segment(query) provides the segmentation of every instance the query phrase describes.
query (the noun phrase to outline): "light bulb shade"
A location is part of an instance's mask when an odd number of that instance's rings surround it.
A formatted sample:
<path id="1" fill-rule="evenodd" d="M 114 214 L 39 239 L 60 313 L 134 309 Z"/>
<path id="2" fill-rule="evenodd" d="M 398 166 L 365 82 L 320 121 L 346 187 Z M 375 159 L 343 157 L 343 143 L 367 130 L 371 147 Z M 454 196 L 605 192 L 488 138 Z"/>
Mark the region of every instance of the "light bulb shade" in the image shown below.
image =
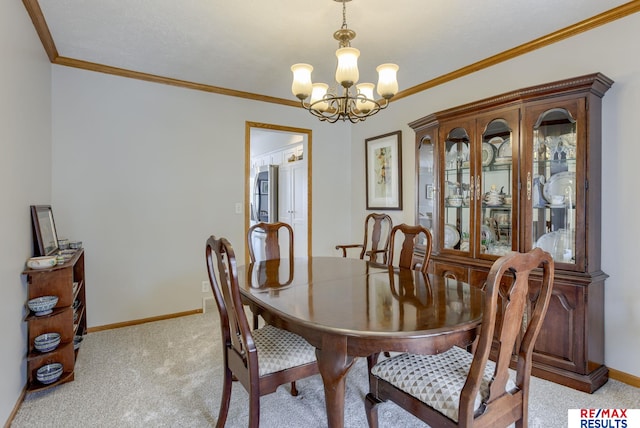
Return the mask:
<path id="1" fill-rule="evenodd" d="M 312 87 L 311 74 L 313 67 L 308 64 L 300 63 L 291 66 L 291 70 L 293 73 L 292 94 L 301 100 L 308 98 L 312 91 Z"/>
<path id="2" fill-rule="evenodd" d="M 367 113 L 372 110 L 375 106 L 373 93 L 374 85 L 373 83 L 361 83 L 356 86 L 358 94 L 364 96 L 368 100 L 364 100 L 359 97 L 356 102 L 356 106 L 358 110 L 364 113 Z"/>
<path id="3" fill-rule="evenodd" d="M 338 59 L 338 63 L 335 75 L 336 81 L 345 88 L 348 88 L 357 83 L 359 76 L 357 61 L 360 54 L 358 49 L 350 47 L 342 47 L 335 52 Z"/>
<path id="4" fill-rule="evenodd" d="M 316 83 L 312 85 L 311 98 L 309 102 L 314 110 L 322 111 L 326 111 L 328 107 L 328 103 L 325 101 L 321 101 L 326 94 L 328 89 L 328 85 L 323 83 Z"/>
<path id="5" fill-rule="evenodd" d="M 388 64 L 383 64 L 377 67 L 376 70 L 378 72 L 379 76 L 377 88 L 377 93 L 382 97 L 386 99 L 392 98 L 398 91 L 398 84 L 396 75 L 399 68 L 396 64 L 386 63 Z"/>

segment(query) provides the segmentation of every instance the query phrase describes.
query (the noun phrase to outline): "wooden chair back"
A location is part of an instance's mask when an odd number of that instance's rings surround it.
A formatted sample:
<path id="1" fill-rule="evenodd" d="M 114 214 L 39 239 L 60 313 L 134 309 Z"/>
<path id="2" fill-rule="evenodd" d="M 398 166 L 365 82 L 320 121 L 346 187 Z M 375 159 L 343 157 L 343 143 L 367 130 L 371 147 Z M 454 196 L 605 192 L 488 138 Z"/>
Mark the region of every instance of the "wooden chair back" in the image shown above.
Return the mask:
<path id="1" fill-rule="evenodd" d="M 360 248 L 359 258 L 364 259 L 366 255 L 368 261 L 387 263 L 387 258 L 389 246 L 390 235 L 393 224 L 391 217 L 387 214 L 373 213 L 365 217 L 364 228 L 364 239 L 362 244 L 337 245 L 335 248 L 342 251 L 343 258 L 347 256 L 347 249 L 354 248 Z"/>
<path id="2" fill-rule="evenodd" d="M 387 261 L 388 266 L 395 266 L 400 268 L 420 270 L 426 274 L 432 249 L 432 236 L 428 229 L 420 225 L 411 226 L 403 223 L 392 228 L 390 240 L 389 255 Z M 400 252 L 397 264 L 394 264 L 396 245 L 396 236 L 399 231 L 405 236 L 400 246 Z"/>
<path id="3" fill-rule="evenodd" d="M 504 422 L 504 426 L 517 422 L 526 424 L 528 419 L 528 399 L 533 349 L 547 311 L 552 291 L 554 272 L 554 261 L 550 255 L 538 247 L 527 253 L 513 252 L 502 257 L 493 264 L 488 276 L 481 332 L 466 383 L 463 388 L 460 403 L 459 424 L 471 426 L 475 420 L 473 402 L 480 389 L 484 371 L 491 353 L 494 337 L 498 339 L 499 346 L 496 351 L 495 364 L 492 381 L 488 387 L 487 408 L 484 418 L 489 425 L 492 415 L 508 418 L 514 414 L 519 414 L 518 418 Z M 509 369 L 514 353 L 517 359 L 516 370 L 516 391 L 507 391 L 507 383 L 509 379 Z M 542 285 L 537 289 L 529 286 L 530 273 L 541 265 L 543 269 Z M 502 294 L 503 301 L 508 301 L 497 323 L 498 296 Z M 527 311 L 531 302 L 533 311 Z M 506 280 L 504 276 L 514 276 Z"/>
<path id="4" fill-rule="evenodd" d="M 473 355 L 467 353 L 464 359 L 465 351 L 455 348 L 439 355 L 415 357 L 424 365 L 424 371 L 412 364 L 408 371 L 421 374 L 425 377 L 432 375 L 436 377 L 431 381 L 438 384 L 428 387 L 448 392 L 451 397 L 458 396 L 457 421 L 443 413 L 443 402 L 436 400 L 430 405 L 408 392 L 371 373 L 369 378 L 371 391 L 367 396 L 366 407 L 370 427 L 377 427 L 376 406 L 381 402 L 389 400 L 404 408 L 431 426 L 446 427 L 456 426 L 471 427 L 506 427 L 514 423 L 516 427 L 526 427 L 528 419 L 528 401 L 533 349 L 549 305 L 554 277 L 554 262 L 551 256 L 538 247 L 527 253 L 512 252 L 498 259 L 491 268 L 486 285 L 481 331 L 478 337 Z M 530 273 L 542 266 L 542 279 L 535 279 L 530 285 Z M 499 296 L 508 303 L 504 305 L 502 315 L 497 317 Z M 515 383 L 510 377 L 509 368 L 515 358 Z M 458 388 L 453 383 L 466 373 L 466 379 Z M 418 387 L 413 379 L 407 379 L 399 375 L 405 383 Z M 442 371 L 444 366 L 450 369 L 450 375 Z M 435 359 L 439 363 L 430 365 Z"/>
<path id="5" fill-rule="evenodd" d="M 251 380 L 254 385 L 258 378 L 258 368 L 255 347 L 250 327 L 244 311 L 238 283 L 236 260 L 234 250 L 226 238 L 217 239 L 214 235 L 207 240 L 206 249 L 206 258 L 209 278 L 214 298 L 219 311 L 223 342 L 225 349 L 224 355 L 225 369 L 233 368 L 234 375 L 239 367 L 245 367 L 246 375 L 237 377 L 245 381 Z"/>
<path id="6" fill-rule="evenodd" d="M 249 393 L 249 426 L 257 428 L 259 424 L 260 404 L 260 396 L 273 392 L 282 384 L 291 383 L 291 395 L 297 395 L 296 380 L 318 373 L 314 349 L 305 341 L 292 333 L 269 326 L 259 330 L 251 330 L 244 310 L 239 287 L 235 254 L 231 245 L 227 239 L 211 236 L 206 242 L 206 261 L 210 283 L 219 313 L 222 336 L 224 369 L 221 402 L 216 428 L 224 428 L 229 408 L 233 380 L 238 380 Z M 287 342 L 292 348 L 277 351 L 278 355 L 262 355 L 268 363 L 272 360 L 278 361 L 299 351 L 301 347 L 300 342 L 304 342 L 305 352 L 313 356 L 313 360 L 273 371 L 261 375 L 257 345 L 264 342 L 265 335 L 268 343 Z M 268 354 L 278 347 L 263 346 L 263 351 Z M 296 336 L 298 340 L 294 343 L 292 336 Z"/>
<path id="7" fill-rule="evenodd" d="M 293 261 L 294 255 L 294 235 L 292 227 L 289 224 L 281 222 L 271 223 L 260 222 L 250 227 L 247 234 L 248 247 L 251 262 L 256 263 L 256 249 L 254 248 L 255 234 L 260 232 L 265 233 L 265 246 L 264 250 L 265 254 L 264 260 L 271 260 L 280 259 L 281 255 L 279 239 L 279 233 L 283 228 L 288 234 L 288 248 L 289 246 L 288 258 Z"/>

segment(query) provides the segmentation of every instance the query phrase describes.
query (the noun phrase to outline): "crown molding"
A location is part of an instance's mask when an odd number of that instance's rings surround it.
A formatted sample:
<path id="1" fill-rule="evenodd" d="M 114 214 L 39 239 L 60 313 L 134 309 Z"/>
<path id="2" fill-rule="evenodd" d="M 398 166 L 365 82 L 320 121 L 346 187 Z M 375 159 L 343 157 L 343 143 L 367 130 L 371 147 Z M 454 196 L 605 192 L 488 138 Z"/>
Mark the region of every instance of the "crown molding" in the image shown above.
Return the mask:
<path id="1" fill-rule="evenodd" d="M 517 57 L 612 22 L 640 11 L 640 0 L 633 0 L 622 5 L 549 34 L 435 78 L 401 91 L 390 100 L 392 102 L 446 83 Z M 150 74 L 59 56 L 54 42 L 37 0 L 23 0 L 24 4 L 51 63 L 135 79 L 181 87 L 196 90 L 300 108 L 300 103 L 292 100 L 241 91 Z"/>

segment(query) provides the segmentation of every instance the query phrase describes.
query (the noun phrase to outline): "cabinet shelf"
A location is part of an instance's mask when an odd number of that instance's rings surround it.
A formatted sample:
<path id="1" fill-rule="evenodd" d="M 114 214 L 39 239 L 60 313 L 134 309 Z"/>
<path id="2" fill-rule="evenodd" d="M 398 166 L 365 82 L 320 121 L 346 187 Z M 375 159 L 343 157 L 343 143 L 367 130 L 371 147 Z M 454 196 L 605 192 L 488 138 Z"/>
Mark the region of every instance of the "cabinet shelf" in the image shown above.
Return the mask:
<path id="1" fill-rule="evenodd" d="M 43 384 L 39 382 L 34 378 L 33 382 L 28 384 L 27 388 L 29 392 L 36 392 L 48 389 L 56 386 L 74 380 L 74 370 L 68 371 L 65 369 L 60 377 L 57 381 L 50 384 Z"/>
<path id="2" fill-rule="evenodd" d="M 31 269 L 25 269 L 23 273 L 27 276 L 27 294 L 29 299 L 47 295 L 54 295 L 58 297 L 57 305 L 50 314 L 37 316 L 30 311 L 24 319 L 28 326 L 27 361 L 27 392 L 40 391 L 70 381 L 74 379 L 74 370 L 77 352 L 74 348 L 74 338 L 78 333 L 83 334 L 86 330 L 86 312 L 84 264 L 84 250 L 80 249 L 73 253 L 65 263 L 46 269 L 37 270 Z M 36 377 L 37 370 L 44 365 L 55 362 L 63 364 L 63 373 L 57 381 L 46 385 L 39 382 Z M 43 353 L 34 349 L 34 339 L 41 334 L 55 332 L 61 334 L 61 341 L 57 348 L 49 352 Z"/>

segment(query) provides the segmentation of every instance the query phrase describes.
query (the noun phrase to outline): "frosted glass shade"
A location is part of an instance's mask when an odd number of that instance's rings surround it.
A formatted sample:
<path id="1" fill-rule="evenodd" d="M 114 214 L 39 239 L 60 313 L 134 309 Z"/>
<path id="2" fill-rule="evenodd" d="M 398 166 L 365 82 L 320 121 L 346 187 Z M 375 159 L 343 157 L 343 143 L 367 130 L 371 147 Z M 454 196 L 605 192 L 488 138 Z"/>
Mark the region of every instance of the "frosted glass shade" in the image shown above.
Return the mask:
<path id="1" fill-rule="evenodd" d="M 292 93 L 298 98 L 302 100 L 308 98 L 312 91 L 311 73 L 313 69 L 311 65 L 302 63 L 298 63 L 291 66 L 291 70 L 293 74 Z"/>
<path id="2" fill-rule="evenodd" d="M 388 64 L 383 64 L 377 67 L 376 70 L 379 76 L 377 88 L 377 92 L 382 98 L 388 99 L 394 96 L 398 91 L 398 84 L 396 75 L 399 68 L 396 64 L 386 63 Z"/>
<path id="3" fill-rule="evenodd" d="M 369 100 L 373 100 L 374 99 L 373 95 L 374 83 L 361 83 L 356 86 L 358 93 L 364 96 Z M 370 111 L 375 107 L 375 103 L 372 101 L 362 101 L 358 98 L 356 104 L 357 109 L 364 113 L 368 113 Z"/>
<path id="4" fill-rule="evenodd" d="M 316 101 L 321 101 L 326 94 L 328 89 L 328 85 L 323 83 L 316 83 L 312 85 L 312 89 L 311 98 L 309 102 L 314 110 L 322 111 L 326 111 L 328 107 L 328 103 L 325 101 L 318 102 L 317 104 L 313 105 Z"/>
<path id="5" fill-rule="evenodd" d="M 357 65 L 357 62 L 360 52 L 357 48 L 346 47 L 340 48 L 335 52 L 338 59 L 338 63 L 335 75 L 336 81 L 345 88 L 348 88 L 357 83 L 359 77 L 359 73 Z"/>

